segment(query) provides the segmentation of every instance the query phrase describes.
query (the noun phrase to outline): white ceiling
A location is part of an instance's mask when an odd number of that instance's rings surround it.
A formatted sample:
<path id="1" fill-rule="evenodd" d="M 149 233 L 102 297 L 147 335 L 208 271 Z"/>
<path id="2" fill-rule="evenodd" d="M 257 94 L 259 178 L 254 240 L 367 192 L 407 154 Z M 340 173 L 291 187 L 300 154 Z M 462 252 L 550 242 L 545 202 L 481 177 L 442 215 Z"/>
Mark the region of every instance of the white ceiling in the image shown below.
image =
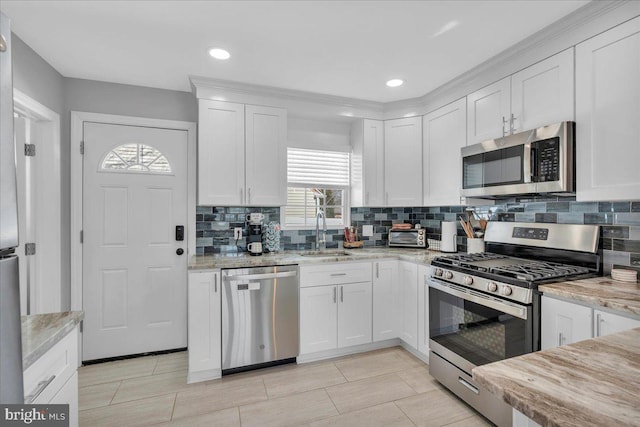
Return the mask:
<path id="1" fill-rule="evenodd" d="M 193 75 L 383 102 L 422 96 L 589 2 L 568 0 L 496 1 L 50 1 L 2 0 L 0 7 L 12 20 L 13 31 L 64 76 L 184 91 L 190 91 L 188 76 Z M 207 55 L 207 50 L 213 46 L 228 49 L 233 57 L 225 62 L 216 61 Z M 405 78 L 405 86 L 392 89 L 385 86 L 385 81 L 394 77 Z M 459 24 L 447 32 L 441 31 L 453 20 Z"/>

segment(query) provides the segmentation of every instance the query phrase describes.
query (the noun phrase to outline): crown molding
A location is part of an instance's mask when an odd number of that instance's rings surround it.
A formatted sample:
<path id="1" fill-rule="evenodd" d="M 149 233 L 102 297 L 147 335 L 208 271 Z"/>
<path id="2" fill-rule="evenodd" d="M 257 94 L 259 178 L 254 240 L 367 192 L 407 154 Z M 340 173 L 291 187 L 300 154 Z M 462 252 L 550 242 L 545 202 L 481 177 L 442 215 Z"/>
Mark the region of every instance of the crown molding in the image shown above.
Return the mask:
<path id="1" fill-rule="evenodd" d="M 640 15 L 640 0 L 594 0 L 574 12 L 553 23 L 439 87 L 420 97 L 385 103 L 253 84 L 190 75 L 192 91 L 197 98 L 272 106 L 286 108 L 291 116 L 349 120 L 356 118 L 385 119 L 423 115 L 465 96 L 485 86 L 508 76 L 573 46 L 614 26 Z"/>

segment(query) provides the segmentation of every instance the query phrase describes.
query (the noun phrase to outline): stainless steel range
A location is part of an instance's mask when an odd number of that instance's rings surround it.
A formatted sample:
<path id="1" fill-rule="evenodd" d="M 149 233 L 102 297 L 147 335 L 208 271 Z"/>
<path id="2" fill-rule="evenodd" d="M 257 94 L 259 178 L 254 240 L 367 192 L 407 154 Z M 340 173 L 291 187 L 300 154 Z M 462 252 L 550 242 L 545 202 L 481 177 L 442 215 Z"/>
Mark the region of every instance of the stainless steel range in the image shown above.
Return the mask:
<path id="1" fill-rule="evenodd" d="M 429 286 L 430 374 L 498 426 L 512 426 L 512 408 L 474 383 L 470 374 L 473 367 L 540 350 L 540 295 L 537 289 L 540 284 L 595 276 L 602 272 L 602 256 L 598 226 L 567 224 L 539 224 L 507 222 L 489 222 L 485 236 L 487 253 L 473 254 L 460 254 L 438 257 L 432 261 Z"/>

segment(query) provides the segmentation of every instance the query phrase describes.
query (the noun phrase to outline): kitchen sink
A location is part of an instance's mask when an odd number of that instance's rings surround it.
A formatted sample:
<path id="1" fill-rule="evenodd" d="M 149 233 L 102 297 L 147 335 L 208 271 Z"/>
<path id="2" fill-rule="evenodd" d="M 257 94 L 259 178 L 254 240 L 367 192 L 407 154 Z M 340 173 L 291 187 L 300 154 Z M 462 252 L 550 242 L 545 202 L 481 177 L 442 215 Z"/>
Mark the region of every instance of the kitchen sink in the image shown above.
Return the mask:
<path id="1" fill-rule="evenodd" d="M 300 254 L 301 256 L 310 257 L 343 257 L 350 256 L 350 254 L 344 251 L 340 251 L 322 250 L 320 251 L 314 251 L 304 252 Z"/>

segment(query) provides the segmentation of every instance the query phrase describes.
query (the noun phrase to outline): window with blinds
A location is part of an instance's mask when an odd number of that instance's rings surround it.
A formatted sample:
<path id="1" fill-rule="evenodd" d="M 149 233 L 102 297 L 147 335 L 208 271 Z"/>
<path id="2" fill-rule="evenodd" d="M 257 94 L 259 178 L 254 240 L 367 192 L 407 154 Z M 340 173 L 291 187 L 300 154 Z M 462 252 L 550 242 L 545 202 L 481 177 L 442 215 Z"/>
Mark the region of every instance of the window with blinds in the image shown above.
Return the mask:
<path id="1" fill-rule="evenodd" d="M 326 213 L 327 226 L 333 228 L 341 228 L 348 224 L 349 207 L 348 202 L 350 154 L 343 152 L 289 148 L 287 157 L 288 181 L 287 204 L 281 211 L 283 216 L 282 221 L 285 227 L 296 228 L 315 227 L 317 213 L 322 210 Z"/>

